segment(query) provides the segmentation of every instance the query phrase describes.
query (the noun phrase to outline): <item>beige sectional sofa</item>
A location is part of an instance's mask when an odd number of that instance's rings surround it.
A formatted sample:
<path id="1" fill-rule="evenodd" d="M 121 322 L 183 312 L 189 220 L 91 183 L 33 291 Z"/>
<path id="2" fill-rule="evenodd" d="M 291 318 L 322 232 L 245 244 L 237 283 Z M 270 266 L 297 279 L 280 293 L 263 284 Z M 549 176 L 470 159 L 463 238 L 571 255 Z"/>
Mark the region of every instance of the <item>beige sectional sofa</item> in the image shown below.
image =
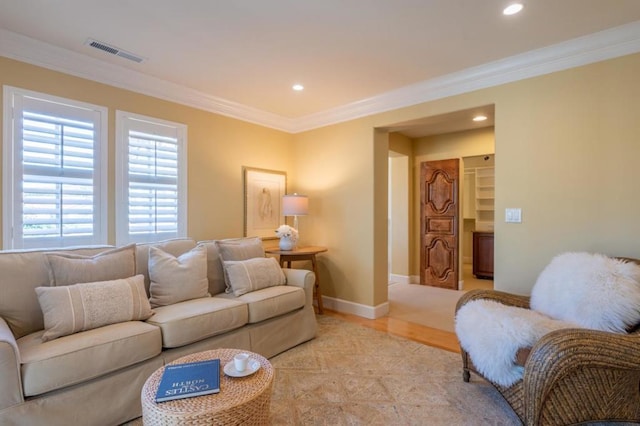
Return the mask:
<path id="1" fill-rule="evenodd" d="M 262 242 L 249 239 L 197 242 L 190 239 L 177 239 L 154 244 L 133 246 L 132 250 L 109 247 L 87 247 L 70 250 L 0 252 L 0 425 L 118 425 L 141 415 L 140 394 L 144 382 L 157 368 L 184 355 L 208 349 L 225 347 L 246 349 L 270 357 L 315 337 L 316 319 L 312 304 L 314 275 L 311 271 L 283 269 L 286 284 L 246 290 L 237 295 L 226 290 L 223 265 L 220 256 L 225 244 L 231 244 L 233 261 L 240 262 L 259 255 Z M 115 311 L 128 304 L 102 295 L 93 300 L 84 293 L 73 293 L 73 276 L 91 270 L 92 264 L 85 269 L 71 265 L 65 270 L 65 262 L 89 262 L 105 259 L 116 251 L 121 258 L 117 267 L 108 266 L 92 280 L 82 279 L 81 283 L 99 281 L 97 288 L 105 279 L 99 274 L 114 275 L 118 286 L 135 278 L 119 279 L 134 272 L 143 276 L 146 294 L 140 290 L 146 302 L 151 286 L 159 284 L 150 279 L 149 258 L 150 246 L 177 257 L 206 246 L 208 295 L 155 307 L 146 320 L 129 320 L 92 328 L 91 323 L 99 325 L 104 316 L 89 314 L 91 302 L 105 309 L 113 302 Z M 56 300 L 43 316 L 44 294 L 49 294 L 49 287 L 62 287 L 71 308 L 55 310 Z M 71 326 L 74 333 L 44 341 L 45 325 L 50 328 Z M 134 256 L 133 265 L 121 272 L 119 267 L 131 261 L 129 253 Z M 135 307 L 143 315 L 146 308 L 138 303 Z M 182 282 L 175 282 L 176 291 L 183 291 Z M 81 287 L 85 293 L 91 287 Z"/>

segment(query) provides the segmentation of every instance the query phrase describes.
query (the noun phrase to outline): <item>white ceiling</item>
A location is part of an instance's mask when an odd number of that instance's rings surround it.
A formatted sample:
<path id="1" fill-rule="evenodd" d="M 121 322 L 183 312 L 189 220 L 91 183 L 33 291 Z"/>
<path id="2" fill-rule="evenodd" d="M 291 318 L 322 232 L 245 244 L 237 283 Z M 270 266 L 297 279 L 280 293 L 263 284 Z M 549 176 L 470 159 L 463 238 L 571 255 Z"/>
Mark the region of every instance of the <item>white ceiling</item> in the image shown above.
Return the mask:
<path id="1" fill-rule="evenodd" d="M 226 103 L 227 109 L 242 108 L 277 119 L 301 121 L 327 111 L 364 104 L 384 94 L 443 79 L 480 66 L 612 28 L 640 21 L 640 0 L 525 0 L 525 10 L 520 14 L 508 18 L 500 13 L 509 0 L 126 0 L 0 0 L 0 35 L 17 34 L 64 49 L 92 59 L 92 64 L 103 63 L 112 74 L 122 69 L 134 76 L 141 75 L 181 88 L 191 94 Z M 90 37 L 147 59 L 140 64 L 88 47 L 85 43 Z M 23 47 L 20 54 L 5 55 L 28 61 L 29 53 Z M 293 83 L 303 83 L 306 89 L 301 93 L 290 90 Z M 640 26 L 634 26 L 635 38 L 640 39 Z M 32 61 L 47 66 L 46 60 Z"/>

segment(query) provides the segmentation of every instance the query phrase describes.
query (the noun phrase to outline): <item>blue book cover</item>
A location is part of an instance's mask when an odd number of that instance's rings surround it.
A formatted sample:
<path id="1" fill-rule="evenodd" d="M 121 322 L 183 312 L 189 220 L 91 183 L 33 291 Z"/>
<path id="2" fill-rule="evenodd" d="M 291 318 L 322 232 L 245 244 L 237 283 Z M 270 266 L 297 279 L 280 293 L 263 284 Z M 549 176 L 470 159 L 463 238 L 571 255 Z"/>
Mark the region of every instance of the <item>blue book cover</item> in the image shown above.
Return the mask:
<path id="1" fill-rule="evenodd" d="M 157 391 L 155 401 L 161 402 L 216 393 L 220 391 L 220 359 L 208 360 L 188 363 L 176 364 L 166 366 Z"/>

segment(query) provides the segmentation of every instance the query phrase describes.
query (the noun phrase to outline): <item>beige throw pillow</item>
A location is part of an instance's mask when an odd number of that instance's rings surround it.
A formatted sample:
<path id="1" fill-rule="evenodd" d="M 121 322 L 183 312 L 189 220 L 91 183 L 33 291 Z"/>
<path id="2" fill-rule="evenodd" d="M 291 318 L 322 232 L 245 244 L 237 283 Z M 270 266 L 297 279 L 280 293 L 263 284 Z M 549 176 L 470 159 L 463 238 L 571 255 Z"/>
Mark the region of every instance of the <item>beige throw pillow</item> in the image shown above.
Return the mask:
<path id="1" fill-rule="evenodd" d="M 253 258 L 248 260 L 238 261 L 225 261 L 223 262 L 226 279 L 230 286 L 233 293 L 236 297 L 253 291 L 273 286 L 282 285 L 286 284 L 286 278 L 283 272 L 275 258 Z"/>
<path id="2" fill-rule="evenodd" d="M 220 271 L 223 269 L 222 262 L 227 261 L 240 261 L 255 258 L 265 258 L 265 253 L 262 241 L 259 237 L 248 237 L 244 238 L 218 240 L 215 242 L 219 255 L 218 264 L 213 267 L 210 265 L 210 271 L 218 269 Z M 226 273 L 224 275 L 225 292 L 229 293 L 233 292 Z"/>
<path id="3" fill-rule="evenodd" d="M 149 250 L 150 303 L 152 307 L 164 306 L 187 300 L 210 296 L 208 292 L 207 265 L 207 252 L 205 246 L 198 246 L 188 252 L 176 257 L 158 248 L 151 246 Z"/>
<path id="4" fill-rule="evenodd" d="M 236 261 L 259 257 L 265 257 L 265 253 L 262 241 L 259 237 L 251 237 L 247 238 L 244 238 L 221 240 L 216 241 L 221 257 L 223 261 Z"/>
<path id="5" fill-rule="evenodd" d="M 135 244 L 104 251 L 94 256 L 87 256 L 70 253 L 46 253 L 49 266 L 49 272 L 50 286 L 65 286 L 73 284 L 115 280 L 134 276 L 136 272 Z"/>
<path id="6" fill-rule="evenodd" d="M 144 279 L 142 274 L 127 278 L 108 281 L 75 284 L 68 286 L 46 287 L 39 287 L 35 289 L 43 313 L 45 330 L 41 339 L 45 342 L 60 337 L 108 325 L 122 322 L 147 319 L 153 314 L 144 287 Z"/>

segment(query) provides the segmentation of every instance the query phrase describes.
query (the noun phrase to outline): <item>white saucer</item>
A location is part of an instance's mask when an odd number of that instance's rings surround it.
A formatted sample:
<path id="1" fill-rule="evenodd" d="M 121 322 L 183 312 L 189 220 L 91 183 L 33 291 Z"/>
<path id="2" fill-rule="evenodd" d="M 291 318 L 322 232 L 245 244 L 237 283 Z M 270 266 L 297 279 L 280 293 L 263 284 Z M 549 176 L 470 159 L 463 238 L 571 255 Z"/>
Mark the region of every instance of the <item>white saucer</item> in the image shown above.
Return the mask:
<path id="1" fill-rule="evenodd" d="M 253 359 L 248 360 L 247 368 L 243 371 L 238 371 L 235 369 L 234 362 L 232 361 L 228 363 L 224 366 L 224 372 L 227 376 L 236 377 L 243 377 L 248 376 L 258 371 L 261 365 L 258 361 Z"/>

